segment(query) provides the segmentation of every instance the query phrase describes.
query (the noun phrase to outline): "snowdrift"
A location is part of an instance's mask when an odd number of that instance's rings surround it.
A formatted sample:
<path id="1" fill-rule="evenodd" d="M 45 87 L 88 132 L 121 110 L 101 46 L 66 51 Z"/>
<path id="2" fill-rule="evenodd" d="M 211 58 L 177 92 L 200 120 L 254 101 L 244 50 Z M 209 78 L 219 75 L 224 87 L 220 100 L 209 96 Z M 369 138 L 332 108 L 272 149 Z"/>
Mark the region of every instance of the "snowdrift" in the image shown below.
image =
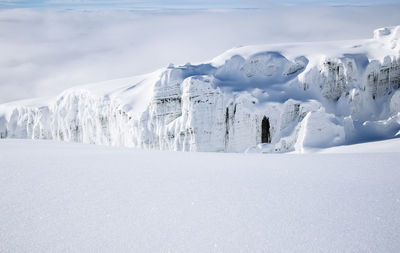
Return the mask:
<path id="1" fill-rule="evenodd" d="M 0 138 L 50 139 L 107 145 L 181 151 L 251 152 L 283 152 L 294 151 L 301 152 L 306 148 L 320 148 L 396 137 L 400 132 L 400 26 L 374 30 L 374 38 L 360 41 L 343 41 L 250 46 L 231 49 L 209 62 L 168 67 L 146 75 L 80 86 L 67 90 L 55 98 L 18 101 L 0 105 Z"/>

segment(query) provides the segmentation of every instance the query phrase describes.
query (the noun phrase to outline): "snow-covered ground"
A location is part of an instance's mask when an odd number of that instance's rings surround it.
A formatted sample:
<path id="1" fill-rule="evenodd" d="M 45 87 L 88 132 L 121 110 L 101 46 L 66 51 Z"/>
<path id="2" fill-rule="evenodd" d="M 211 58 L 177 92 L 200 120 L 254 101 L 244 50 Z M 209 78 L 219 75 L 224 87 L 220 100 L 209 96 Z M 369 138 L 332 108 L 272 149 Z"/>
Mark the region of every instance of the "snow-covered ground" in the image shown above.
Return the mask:
<path id="1" fill-rule="evenodd" d="M 361 143 L 362 144 L 346 145 L 340 146 L 323 149 L 311 149 L 307 150 L 307 152 L 330 153 L 396 153 L 400 152 L 399 147 L 400 139 L 396 138 L 397 139 L 392 139 L 381 141 Z"/>
<path id="2" fill-rule="evenodd" d="M 400 252 L 400 139 L 328 149 L 328 154 L 313 153 L 307 154 L 270 154 L 192 153 L 160 151 L 151 151 L 51 141 L 2 139 L 0 143 L 0 252 L 308 252 Z"/>

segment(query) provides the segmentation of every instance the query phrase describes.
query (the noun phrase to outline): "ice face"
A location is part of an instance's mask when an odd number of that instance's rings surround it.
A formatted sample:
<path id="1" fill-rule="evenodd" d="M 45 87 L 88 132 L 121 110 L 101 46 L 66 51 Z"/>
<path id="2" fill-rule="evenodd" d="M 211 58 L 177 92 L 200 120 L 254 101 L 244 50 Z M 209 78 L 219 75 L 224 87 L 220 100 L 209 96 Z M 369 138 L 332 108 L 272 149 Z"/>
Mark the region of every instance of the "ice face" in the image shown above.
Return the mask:
<path id="1" fill-rule="evenodd" d="M 322 45 L 316 44 L 281 46 L 275 50 L 256 47 L 232 50 L 211 62 L 197 65 L 170 66 L 149 75 L 77 87 L 66 91 L 56 98 L 48 101 L 23 101 L 0 105 L 0 138 L 17 138 L 50 139 L 107 145 L 182 151 L 242 152 L 251 147 L 261 144 L 260 152 L 273 152 L 302 151 L 306 148 L 325 147 L 368 140 L 394 137 L 400 130 L 399 90 L 400 86 L 400 60 L 397 48 L 399 27 L 375 30 L 374 40 L 360 41 L 357 46 L 337 43 Z M 373 59 L 370 55 L 379 55 Z"/>

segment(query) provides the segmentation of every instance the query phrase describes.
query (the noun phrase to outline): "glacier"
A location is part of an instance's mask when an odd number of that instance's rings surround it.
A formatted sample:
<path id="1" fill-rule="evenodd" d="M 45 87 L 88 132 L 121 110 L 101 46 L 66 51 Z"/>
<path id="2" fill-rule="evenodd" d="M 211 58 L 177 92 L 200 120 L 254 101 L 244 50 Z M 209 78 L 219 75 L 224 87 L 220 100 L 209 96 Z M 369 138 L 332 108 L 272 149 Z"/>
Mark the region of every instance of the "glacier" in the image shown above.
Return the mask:
<path id="1" fill-rule="evenodd" d="M 353 41 L 314 42 L 248 46 L 233 48 L 208 62 L 176 66 L 171 64 L 167 67 L 145 75 L 78 86 L 67 90 L 56 97 L 17 101 L 0 105 L 0 138 L 49 139 L 105 145 L 179 151 L 248 152 L 302 152 L 309 148 L 322 148 L 375 140 L 394 138 L 400 135 L 400 26 L 376 29 L 373 38 Z"/>

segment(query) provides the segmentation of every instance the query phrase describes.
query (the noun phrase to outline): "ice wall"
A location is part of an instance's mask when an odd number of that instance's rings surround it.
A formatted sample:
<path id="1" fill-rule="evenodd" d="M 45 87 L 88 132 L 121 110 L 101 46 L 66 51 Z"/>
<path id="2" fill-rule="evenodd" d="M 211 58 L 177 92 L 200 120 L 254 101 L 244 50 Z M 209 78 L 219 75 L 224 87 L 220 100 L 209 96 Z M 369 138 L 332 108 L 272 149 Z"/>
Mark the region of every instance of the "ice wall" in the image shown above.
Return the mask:
<path id="1" fill-rule="evenodd" d="M 273 152 L 302 151 L 306 148 L 326 147 L 369 140 L 395 137 L 400 130 L 400 63 L 398 41 L 399 27 L 376 30 L 374 40 L 366 40 L 359 51 L 352 48 L 347 51 L 326 55 L 311 53 L 289 57 L 282 51 L 265 51 L 246 54 L 232 53 L 220 63 L 213 62 L 197 65 L 171 66 L 155 74 L 117 85 L 113 83 L 78 87 L 66 91 L 53 100 L 34 102 L 24 101 L 0 105 L 0 138 L 52 139 L 96 144 L 168 150 L 189 151 L 242 152 L 246 150 L 262 152 Z M 376 52 L 364 52 L 379 47 L 387 56 L 371 58 Z M 268 133 L 268 143 L 261 143 Z"/>

